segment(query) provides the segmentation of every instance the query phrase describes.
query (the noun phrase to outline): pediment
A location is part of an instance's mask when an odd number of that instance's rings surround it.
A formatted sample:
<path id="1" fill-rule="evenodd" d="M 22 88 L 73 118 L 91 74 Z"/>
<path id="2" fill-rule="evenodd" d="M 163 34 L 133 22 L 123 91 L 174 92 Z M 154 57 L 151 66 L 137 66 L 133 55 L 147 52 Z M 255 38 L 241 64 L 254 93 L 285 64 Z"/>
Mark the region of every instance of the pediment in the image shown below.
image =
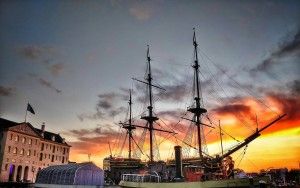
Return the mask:
<path id="1" fill-rule="evenodd" d="M 26 123 L 21 123 L 23 124 L 19 124 L 15 126 L 9 128 L 9 130 L 10 130 L 22 133 L 33 136 L 38 137 L 40 137 L 40 135 L 35 132 L 32 126 Z"/>

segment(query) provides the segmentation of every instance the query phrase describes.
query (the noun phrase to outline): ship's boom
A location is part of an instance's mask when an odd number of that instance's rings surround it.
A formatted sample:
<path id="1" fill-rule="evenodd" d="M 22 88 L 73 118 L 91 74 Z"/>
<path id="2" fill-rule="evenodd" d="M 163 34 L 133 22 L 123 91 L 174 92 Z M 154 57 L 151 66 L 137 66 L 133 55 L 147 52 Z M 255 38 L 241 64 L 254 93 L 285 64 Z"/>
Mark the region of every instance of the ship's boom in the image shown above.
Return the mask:
<path id="1" fill-rule="evenodd" d="M 258 130 L 254 133 L 252 134 L 248 137 L 242 142 L 236 146 L 232 149 L 231 149 L 219 158 L 221 158 L 221 159 L 225 158 L 233 153 L 237 151 L 251 142 L 257 138 L 261 135 L 260 133 L 264 130 L 266 129 L 281 119 L 285 116 L 286 116 L 286 114 L 282 114 L 284 115 L 281 115 L 277 118 L 265 126 Z"/>

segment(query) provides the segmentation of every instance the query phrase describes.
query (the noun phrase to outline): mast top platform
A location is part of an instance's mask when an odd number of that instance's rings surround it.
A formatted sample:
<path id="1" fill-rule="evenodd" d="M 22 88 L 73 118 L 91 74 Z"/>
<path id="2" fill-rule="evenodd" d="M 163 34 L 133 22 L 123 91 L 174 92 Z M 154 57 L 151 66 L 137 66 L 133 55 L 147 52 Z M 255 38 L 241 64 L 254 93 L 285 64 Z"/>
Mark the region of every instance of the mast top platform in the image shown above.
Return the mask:
<path id="1" fill-rule="evenodd" d="M 143 119 L 149 122 L 154 122 L 158 120 L 159 120 L 159 118 L 154 116 L 142 116 L 141 119 Z"/>
<path id="2" fill-rule="evenodd" d="M 204 108 L 198 107 L 192 108 L 194 107 L 191 107 L 187 108 L 187 110 L 188 111 L 196 115 L 196 116 L 199 115 L 200 115 L 207 112 L 208 111 Z"/>
<path id="3" fill-rule="evenodd" d="M 133 125 L 129 124 L 121 124 L 123 125 L 122 128 L 129 130 L 133 130 L 137 128 Z"/>

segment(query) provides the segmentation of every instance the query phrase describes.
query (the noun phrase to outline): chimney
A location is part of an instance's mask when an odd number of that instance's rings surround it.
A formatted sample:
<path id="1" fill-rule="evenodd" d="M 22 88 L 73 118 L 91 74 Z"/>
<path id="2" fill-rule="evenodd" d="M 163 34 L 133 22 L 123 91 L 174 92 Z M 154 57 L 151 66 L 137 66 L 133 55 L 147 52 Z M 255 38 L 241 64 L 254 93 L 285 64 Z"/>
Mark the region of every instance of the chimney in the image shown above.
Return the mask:
<path id="1" fill-rule="evenodd" d="M 182 157 L 181 146 L 176 146 L 174 147 L 175 153 L 175 164 L 176 172 L 175 181 L 183 181 L 182 165 Z"/>
<path id="2" fill-rule="evenodd" d="M 44 137 L 45 127 L 45 122 L 43 122 L 41 126 L 41 132 L 42 130 L 41 135 L 43 137 Z"/>

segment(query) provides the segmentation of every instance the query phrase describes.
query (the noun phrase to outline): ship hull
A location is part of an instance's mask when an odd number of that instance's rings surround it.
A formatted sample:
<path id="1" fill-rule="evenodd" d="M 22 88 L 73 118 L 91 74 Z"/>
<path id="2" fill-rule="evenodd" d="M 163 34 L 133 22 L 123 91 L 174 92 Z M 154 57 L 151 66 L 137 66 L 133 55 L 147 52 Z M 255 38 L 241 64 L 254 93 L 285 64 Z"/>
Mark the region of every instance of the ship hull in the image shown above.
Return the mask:
<path id="1" fill-rule="evenodd" d="M 159 183 L 151 182 L 138 182 L 120 181 L 119 185 L 124 188 L 223 188 L 234 187 L 238 188 L 255 187 L 259 187 L 263 185 L 260 185 L 259 181 L 264 180 L 262 181 L 266 182 L 267 178 L 259 178 L 250 179 L 246 178 L 244 179 L 237 179 L 219 180 L 215 180 L 199 182 L 163 182 Z"/>

